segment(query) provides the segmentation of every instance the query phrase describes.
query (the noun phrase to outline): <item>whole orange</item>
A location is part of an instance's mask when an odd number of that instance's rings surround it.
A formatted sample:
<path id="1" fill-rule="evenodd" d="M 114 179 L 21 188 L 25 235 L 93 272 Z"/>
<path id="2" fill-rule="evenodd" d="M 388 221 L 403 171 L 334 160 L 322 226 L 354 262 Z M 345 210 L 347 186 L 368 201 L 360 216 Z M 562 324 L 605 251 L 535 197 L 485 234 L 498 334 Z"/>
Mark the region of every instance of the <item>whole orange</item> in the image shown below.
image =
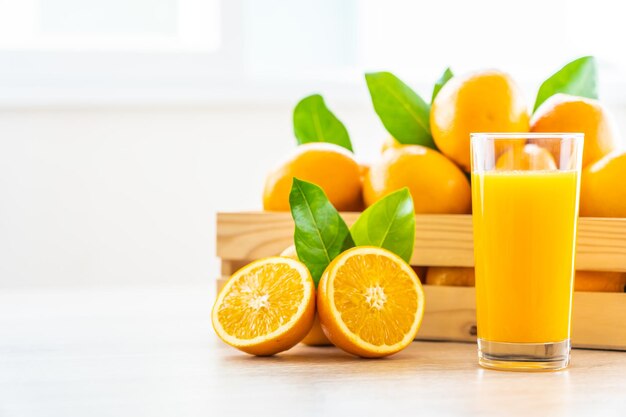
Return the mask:
<path id="1" fill-rule="evenodd" d="M 513 146 L 499 156 L 496 162 L 496 170 L 555 170 L 557 167 L 553 155 L 546 149 L 535 144 L 527 144 L 523 146 Z"/>
<path id="2" fill-rule="evenodd" d="M 453 163 L 439 152 L 419 145 L 406 145 L 399 148 L 391 148 L 384 152 L 380 160 L 372 165 L 363 185 L 365 203 L 368 207 L 388 194 L 404 187 L 408 187 L 412 196 L 416 213 L 469 213 L 471 204 L 470 184 L 461 170 Z"/>
<path id="3" fill-rule="evenodd" d="M 474 268 L 470 267 L 428 267 L 426 278 L 426 285 L 453 286 L 461 286 L 470 287 L 475 285 L 475 273 Z"/>
<path id="4" fill-rule="evenodd" d="M 529 128 L 529 118 L 527 106 L 519 89 L 510 76 L 505 73 L 494 70 L 486 70 L 452 78 L 443 86 L 432 104 L 430 116 L 431 133 L 438 148 L 441 152 L 462 167 L 467 173 L 470 169 L 470 133 L 485 132 L 527 132 Z"/>
<path id="5" fill-rule="evenodd" d="M 300 146 L 267 175 L 265 185 L 263 197 L 263 206 L 265 210 L 274 211 L 290 211 L 289 195 L 294 177 L 316 184 L 324 190 L 331 203 L 340 211 L 357 211 L 362 208 L 361 187 L 361 168 L 351 152 L 339 146 L 327 143 L 309 143 Z"/>
<path id="6" fill-rule="evenodd" d="M 580 195 L 580 216 L 603 217 L 626 217 L 626 188 L 623 183 L 626 176 L 626 151 L 612 153 L 584 168 L 582 172 Z"/>
<path id="7" fill-rule="evenodd" d="M 562 94 L 556 94 L 545 101 L 536 111 L 531 120 L 531 132 L 561 132 L 584 133 L 583 167 L 584 167 L 610 153 L 616 146 L 616 134 L 614 124 L 608 112 L 599 101 L 591 99 Z"/>
<path id="8" fill-rule="evenodd" d="M 582 271 L 580 270 L 575 272 L 574 289 L 575 291 L 598 292 L 624 292 L 626 285 L 626 273 L 609 271 Z"/>

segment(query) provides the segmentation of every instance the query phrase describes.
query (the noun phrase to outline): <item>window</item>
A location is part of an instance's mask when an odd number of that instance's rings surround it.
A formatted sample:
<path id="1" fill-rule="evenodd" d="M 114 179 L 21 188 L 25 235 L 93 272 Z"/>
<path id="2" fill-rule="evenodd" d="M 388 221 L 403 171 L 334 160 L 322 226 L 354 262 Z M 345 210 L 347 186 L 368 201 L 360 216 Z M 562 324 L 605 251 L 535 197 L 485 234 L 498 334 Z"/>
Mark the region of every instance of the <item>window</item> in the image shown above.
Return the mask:
<path id="1" fill-rule="evenodd" d="M 256 99 L 291 99 L 315 90 L 333 91 L 336 96 L 364 99 L 363 71 L 390 69 L 425 94 L 448 64 L 458 73 L 477 68 L 494 67 L 508 71 L 529 91 L 534 90 L 543 78 L 572 58 L 593 53 L 598 59 L 601 70 L 601 93 L 604 99 L 623 100 L 626 96 L 626 58 L 620 41 L 626 38 L 626 27 L 617 2 L 597 0 L 591 8 L 585 0 L 529 0 L 513 3 L 496 0 L 441 0 L 435 1 L 369 0 L 0 0 L 0 104 L 103 102 L 173 102 Z"/>
<path id="2" fill-rule="evenodd" d="M 236 38 L 223 26 L 227 19 L 239 14 L 236 8 L 218 0 L 0 0 L 0 104 L 32 104 L 132 102 L 147 102 L 195 99 L 206 84 L 206 80 L 232 76 L 236 57 Z"/>
<path id="3" fill-rule="evenodd" d="M 621 46 L 626 38 L 626 27 L 620 5 L 609 0 L 597 0 L 592 4 L 585 0 L 526 0 L 514 3 L 498 0 L 454 0 L 422 1 L 388 0 L 384 2 L 368 0 L 361 3 L 359 19 L 360 63 L 364 68 L 390 68 L 414 82 L 433 82 L 448 64 L 458 72 L 493 67 L 508 71 L 527 89 L 535 89 L 543 79 L 570 60 L 585 55 L 595 55 L 598 59 L 601 71 L 602 96 L 626 97 L 626 54 Z"/>
<path id="4" fill-rule="evenodd" d="M 157 51 L 161 50 L 211 52 L 219 47 L 219 3 L 214 0 L 27 0 L 0 0 L 0 49 L 11 50 L 54 50 L 58 51 L 81 50 L 114 50 Z"/>

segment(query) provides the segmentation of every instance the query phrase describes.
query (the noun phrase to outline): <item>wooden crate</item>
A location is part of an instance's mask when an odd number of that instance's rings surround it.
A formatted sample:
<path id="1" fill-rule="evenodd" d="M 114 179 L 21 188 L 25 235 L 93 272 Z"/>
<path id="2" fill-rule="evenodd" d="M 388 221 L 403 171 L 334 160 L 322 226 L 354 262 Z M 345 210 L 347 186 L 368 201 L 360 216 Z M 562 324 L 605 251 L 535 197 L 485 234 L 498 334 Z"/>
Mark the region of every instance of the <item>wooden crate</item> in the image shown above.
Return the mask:
<path id="1" fill-rule="evenodd" d="M 293 221 L 289 213 L 263 212 L 217 213 L 217 255 L 221 260 L 222 273 L 217 285 L 222 283 L 236 270 L 253 260 L 278 254 L 293 242 Z M 574 347 L 602 349 L 626 350 L 626 293 L 601 293 L 575 292 L 573 301 L 572 342 Z M 471 215 L 417 215 L 415 247 L 411 261 L 411 265 L 434 266 L 473 266 L 473 244 Z M 423 340 L 476 341 L 475 307 L 475 289 L 470 287 L 426 286 L 426 305 L 424 321 L 417 337 Z M 626 219 L 604 218 L 580 218 L 578 228 L 576 268 L 582 270 L 626 271 Z M 358 213 L 341 213 L 349 226 L 356 220 Z"/>

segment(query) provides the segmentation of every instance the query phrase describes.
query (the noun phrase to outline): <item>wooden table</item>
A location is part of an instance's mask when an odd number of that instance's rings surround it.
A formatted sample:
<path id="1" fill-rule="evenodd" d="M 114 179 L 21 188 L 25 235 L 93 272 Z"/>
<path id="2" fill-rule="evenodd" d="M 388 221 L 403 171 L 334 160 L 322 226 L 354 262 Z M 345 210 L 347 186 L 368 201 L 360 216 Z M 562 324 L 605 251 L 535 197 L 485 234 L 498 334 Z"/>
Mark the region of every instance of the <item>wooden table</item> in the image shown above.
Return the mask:
<path id="1" fill-rule="evenodd" d="M 531 374 L 488 371 L 476 366 L 476 345 L 444 343 L 414 343 L 401 354 L 382 360 L 363 360 L 352 357 L 334 348 L 297 347 L 286 353 L 272 358 L 251 357 L 225 346 L 212 335 L 209 316 L 214 282 L 201 286 L 142 288 L 109 288 L 82 290 L 5 290 L 0 293 L 0 416 L 81 416 L 263 416 L 355 416 L 372 415 L 388 417 L 404 414 L 418 416 L 501 415 L 514 416 L 565 415 L 626 416 L 626 353 L 601 351 L 574 350 L 571 369 L 557 373 Z"/>

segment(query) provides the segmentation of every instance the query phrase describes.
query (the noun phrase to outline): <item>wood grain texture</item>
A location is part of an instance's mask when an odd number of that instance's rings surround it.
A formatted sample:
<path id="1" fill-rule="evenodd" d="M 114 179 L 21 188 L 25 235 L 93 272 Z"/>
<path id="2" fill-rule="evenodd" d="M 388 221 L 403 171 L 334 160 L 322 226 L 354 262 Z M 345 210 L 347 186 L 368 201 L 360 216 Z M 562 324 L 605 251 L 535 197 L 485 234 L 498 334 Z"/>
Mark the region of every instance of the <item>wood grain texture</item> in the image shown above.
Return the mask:
<path id="1" fill-rule="evenodd" d="M 415 342 L 394 357 L 378 360 L 358 359 L 332 347 L 318 348 L 299 346 L 274 357 L 264 358 L 251 357 L 223 344 L 212 332 L 209 315 L 215 288 L 207 284 L 183 286 L 47 290 L 4 290 L 0 295 L 0 415 L 18 417 L 101 417 L 120 416 L 181 417 L 253 416 L 258 417 L 436 416 L 622 416 L 625 409 L 624 380 L 626 373 L 626 354 L 622 352 L 573 350 L 571 368 L 561 372 L 537 374 L 500 372 L 481 369 L 477 364 L 476 345 L 464 343 Z"/>
<path id="2" fill-rule="evenodd" d="M 217 254 L 220 258 L 229 260 L 250 259 L 276 255 L 293 243 L 293 221 L 289 213 L 265 212 L 249 212 L 245 213 L 217 213 Z M 473 266 L 473 241 L 471 215 L 417 215 L 415 248 L 411 261 L 412 265 L 439 266 Z M 577 269 L 584 270 L 626 271 L 626 219 L 579 218 L 576 263 Z M 344 218 L 349 225 L 356 220 L 358 213 L 343 213 Z"/>
<path id="3" fill-rule="evenodd" d="M 574 348 L 582 348 L 626 351 L 626 294 L 620 293 L 605 293 L 575 292 L 573 302 L 571 339 Z M 475 291 L 474 287 L 459 287 L 424 285 L 426 302 L 424 318 L 418 335 L 417 340 L 475 342 L 477 333 Z M 229 277 L 222 277 L 217 280 L 217 292 L 221 289 Z"/>
<path id="4" fill-rule="evenodd" d="M 602 348 L 626 351 L 626 293 L 609 293 L 575 292 L 573 300 L 572 323 L 572 339 L 577 347 Z"/>
<path id="5" fill-rule="evenodd" d="M 418 334 L 418 339 L 423 340 L 476 342 L 476 316 L 475 289 L 470 287 L 457 287 L 424 285 L 425 297 L 425 313 L 422 325 Z"/>
<path id="6" fill-rule="evenodd" d="M 580 218 L 578 223 L 577 240 L 576 268 L 582 270 L 626 271 L 626 218 Z"/>

